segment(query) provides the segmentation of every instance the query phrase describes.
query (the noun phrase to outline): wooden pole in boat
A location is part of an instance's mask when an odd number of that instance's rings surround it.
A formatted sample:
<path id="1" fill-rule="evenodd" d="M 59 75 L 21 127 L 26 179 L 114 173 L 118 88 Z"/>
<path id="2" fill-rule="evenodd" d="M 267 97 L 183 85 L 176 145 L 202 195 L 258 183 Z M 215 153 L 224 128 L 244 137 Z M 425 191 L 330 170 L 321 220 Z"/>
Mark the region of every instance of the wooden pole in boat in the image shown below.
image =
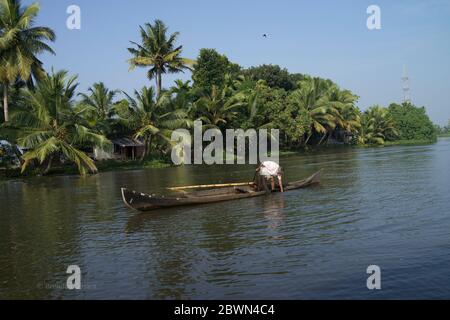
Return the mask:
<path id="1" fill-rule="evenodd" d="M 178 187 L 172 187 L 166 188 L 169 190 L 178 190 L 193 189 L 212 188 L 230 187 L 237 186 L 247 186 L 254 185 L 254 182 L 246 182 L 244 183 L 237 183 L 221 184 L 201 185 L 190 186 Z"/>

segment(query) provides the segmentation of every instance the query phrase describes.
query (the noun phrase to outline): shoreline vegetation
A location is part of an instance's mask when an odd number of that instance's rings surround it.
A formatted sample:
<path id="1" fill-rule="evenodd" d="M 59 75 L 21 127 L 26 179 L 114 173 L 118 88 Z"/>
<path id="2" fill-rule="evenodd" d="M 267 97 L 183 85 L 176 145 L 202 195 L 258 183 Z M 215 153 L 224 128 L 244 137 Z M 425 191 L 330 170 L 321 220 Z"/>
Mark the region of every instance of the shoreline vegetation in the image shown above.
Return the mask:
<path id="1" fill-rule="evenodd" d="M 157 157 L 145 161 L 135 160 L 124 161 L 106 160 L 96 163 L 99 173 L 134 170 L 149 169 L 160 169 L 172 167 L 176 167 L 171 161 L 170 159 L 164 159 Z M 372 148 L 376 147 L 380 148 L 396 146 L 403 146 L 426 145 L 433 144 L 437 141 L 423 140 L 399 140 L 397 141 L 387 142 L 383 145 L 373 146 L 375 145 L 343 145 L 331 146 L 334 148 L 347 148 L 351 147 L 364 148 Z M 37 169 L 33 171 L 29 171 L 25 174 L 22 174 L 20 168 L 10 169 L 0 168 L 0 179 L 30 178 L 31 177 L 42 176 L 42 172 Z M 53 167 L 45 176 L 78 175 L 80 175 L 75 165 L 67 165 L 63 166 Z M 279 153 L 280 157 L 297 155 L 320 150 L 330 150 L 330 147 L 321 147 L 314 150 L 304 151 L 298 151 L 286 150 Z M 445 138 L 450 137 L 450 134 L 446 135 L 439 135 L 438 138 Z"/>
<path id="2" fill-rule="evenodd" d="M 438 134 L 438 137 L 450 137 L 450 132 L 446 133 Z"/>
<path id="3" fill-rule="evenodd" d="M 67 173 L 91 174 L 103 171 L 161 167 L 171 166 L 169 162 L 172 145 L 169 140 L 173 130 L 183 128 L 191 131 L 195 120 L 202 120 L 204 130 L 214 128 L 224 132 L 228 129 L 280 129 L 280 150 L 283 154 L 337 145 L 366 146 L 386 146 L 435 142 L 438 134 L 449 134 L 450 126 L 439 128 L 431 122 L 424 107 L 417 107 L 410 103 L 392 103 L 388 107 L 372 106 L 363 111 L 356 105 L 360 97 L 330 80 L 299 73 L 291 73 L 277 65 L 263 65 L 245 68 L 231 61 L 214 49 L 202 48 L 195 60 L 183 57 L 183 47 L 177 43 L 179 32 L 169 33 L 167 26 L 160 19 L 140 26 L 136 31 L 137 41 L 130 41 L 129 60 L 117 63 L 128 63 L 130 69 L 145 68 L 148 80 L 154 82 L 154 86 L 145 86 L 131 93 L 109 88 L 102 82 L 93 83 L 87 92 L 78 92 L 77 76 L 71 75 L 66 71 L 46 70 L 37 56 L 43 52 L 55 54 L 50 46 L 55 40 L 55 33 L 49 28 L 34 25 L 40 5 L 23 6 L 20 0 L 4 0 L 0 5 L 0 91 L 3 111 L 0 116 L 0 141 L 5 140 L 11 145 L 0 146 L 0 168 L 11 168 L 10 162 L 15 159 L 18 169 L 1 170 L 28 176 Z M 190 81 L 177 80 L 169 87 L 164 86 L 163 77 L 166 73 L 186 72 L 193 73 Z M 108 160 L 97 161 L 98 150 L 112 158 L 119 156 L 125 161 Z M 24 152 L 12 154 L 10 149 L 17 147 Z M 14 41 L 9 37 L 11 33 L 18 35 Z"/>

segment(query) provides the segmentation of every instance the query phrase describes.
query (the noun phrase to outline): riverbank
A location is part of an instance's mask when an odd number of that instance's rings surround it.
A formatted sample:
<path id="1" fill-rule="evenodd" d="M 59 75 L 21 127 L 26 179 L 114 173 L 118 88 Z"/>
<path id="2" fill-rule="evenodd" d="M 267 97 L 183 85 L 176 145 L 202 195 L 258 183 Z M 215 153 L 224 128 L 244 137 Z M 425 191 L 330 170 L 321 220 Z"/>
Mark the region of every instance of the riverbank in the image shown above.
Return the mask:
<path id="1" fill-rule="evenodd" d="M 158 169 L 170 167 L 174 165 L 169 158 L 153 158 L 142 162 L 137 160 L 131 161 L 124 161 L 110 160 L 95 162 L 99 172 L 122 171 L 144 169 Z M 30 170 L 23 174 L 20 172 L 20 168 L 12 169 L 8 169 L 0 168 L 0 179 L 11 179 L 15 178 L 41 176 L 43 172 L 37 168 Z M 419 145 L 423 145 L 436 143 L 436 141 L 422 140 L 401 140 L 397 141 L 389 141 L 384 144 L 379 146 L 373 145 L 356 145 L 356 147 L 368 148 L 398 146 Z M 77 168 L 73 165 L 67 165 L 65 166 L 56 166 L 45 176 L 70 175 L 79 175 Z M 280 152 L 280 156 L 288 156 L 297 155 L 307 151 L 304 150 L 284 150 Z M 343 145 L 337 147 L 342 148 L 355 147 L 355 145 Z M 328 149 L 335 146 L 323 146 L 315 149 Z M 450 135 L 441 135 L 440 138 L 450 137 Z M 312 149 L 307 150 L 311 151 Z"/>
<path id="2" fill-rule="evenodd" d="M 417 145 L 423 145 L 436 143 L 438 141 L 424 140 L 399 140 L 397 141 L 386 141 L 384 146 L 398 146 Z"/>
<path id="3" fill-rule="evenodd" d="M 97 162 L 96 165 L 99 172 L 117 171 L 121 171 L 141 169 L 156 169 L 169 167 L 173 164 L 161 159 L 153 159 L 142 162 L 143 161 L 120 161 L 110 160 Z M 41 176 L 42 174 L 41 170 L 37 169 L 30 170 L 23 174 L 20 172 L 20 168 L 13 169 L 0 169 L 0 179 L 6 179 L 24 177 L 28 177 Z M 79 175 L 77 168 L 73 165 L 68 165 L 66 166 L 56 166 L 50 170 L 50 172 L 45 176 L 68 175 Z"/>

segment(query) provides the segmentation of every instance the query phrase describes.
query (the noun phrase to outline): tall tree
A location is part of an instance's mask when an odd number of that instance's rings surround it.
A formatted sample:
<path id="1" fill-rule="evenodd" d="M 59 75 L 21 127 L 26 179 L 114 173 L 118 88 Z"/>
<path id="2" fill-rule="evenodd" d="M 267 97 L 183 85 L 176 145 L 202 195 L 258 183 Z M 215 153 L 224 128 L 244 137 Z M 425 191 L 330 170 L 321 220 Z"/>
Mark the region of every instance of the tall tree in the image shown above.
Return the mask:
<path id="1" fill-rule="evenodd" d="M 98 83 L 94 83 L 93 86 L 88 89 L 89 94 L 80 93 L 79 95 L 82 97 L 82 101 L 83 103 L 92 107 L 96 110 L 99 118 L 103 119 L 107 119 L 110 115 L 114 101 L 113 102 L 115 95 L 119 92 L 116 90 L 111 90 L 105 87 L 103 81 Z"/>
<path id="2" fill-rule="evenodd" d="M 308 77 L 298 83 L 299 88 L 292 92 L 291 96 L 297 104 L 299 108 L 306 110 L 311 122 L 310 126 L 310 130 L 307 130 L 307 136 L 304 143 L 306 145 L 314 133 L 320 134 L 322 141 L 328 132 L 336 127 L 336 122 L 337 110 L 328 103 L 326 95 L 331 86 L 333 85 L 331 81 L 325 80 L 318 78 L 312 78 Z"/>
<path id="3" fill-rule="evenodd" d="M 102 81 L 98 83 L 94 83 L 93 86 L 88 89 L 89 94 L 80 93 L 82 100 L 79 106 L 86 118 L 90 120 L 91 126 L 96 128 L 96 129 L 104 134 L 109 134 L 109 124 L 108 122 L 113 114 L 114 98 L 118 92 L 117 90 L 111 90 L 106 87 Z"/>
<path id="4" fill-rule="evenodd" d="M 109 146 L 109 142 L 104 136 L 96 134 L 83 125 L 83 120 L 73 107 L 74 103 L 73 98 L 77 85 L 75 76 L 69 78 L 66 71 L 61 71 L 56 73 L 48 74 L 38 82 L 35 90 L 27 89 L 23 92 L 27 104 L 32 108 L 32 112 L 24 111 L 16 112 L 13 116 L 14 121 L 25 128 L 26 135 L 18 140 L 20 144 L 31 149 L 22 157 L 25 161 L 22 167 L 23 172 L 34 159 L 45 165 L 44 174 L 48 173 L 54 160 L 62 155 L 67 159 L 77 165 L 80 174 L 85 174 L 89 172 L 96 173 L 97 169 L 93 160 L 77 147 L 95 146 L 104 147 Z"/>
<path id="5" fill-rule="evenodd" d="M 287 69 L 283 69 L 277 65 L 263 65 L 249 68 L 244 70 L 244 74 L 250 77 L 253 81 L 264 80 L 269 87 L 276 88 L 282 88 L 288 91 L 295 88 L 295 83 L 292 81 L 297 81 L 301 78 L 297 75 L 290 75 Z"/>
<path id="6" fill-rule="evenodd" d="M 433 123 L 429 118 L 424 107 L 416 107 L 409 103 L 397 104 L 393 103 L 388 108 L 390 116 L 399 134 L 398 137 L 401 140 L 423 140 L 436 141 L 437 137 Z"/>
<path id="7" fill-rule="evenodd" d="M 176 41 L 180 33 L 176 32 L 168 36 L 167 32 L 168 28 L 161 20 L 155 20 L 154 24 L 147 23 L 143 26 L 140 26 L 141 39 L 141 43 L 131 42 L 135 47 L 127 50 L 134 56 L 128 60 L 131 69 L 138 67 L 150 68 L 147 73 L 148 79 L 156 79 L 156 95 L 158 99 L 161 95 L 162 83 L 162 74 L 169 73 L 178 73 L 191 68 L 194 63 L 192 60 L 181 57 L 182 51 L 182 46 L 176 46 Z"/>
<path id="8" fill-rule="evenodd" d="M 120 113 L 118 114 L 123 125 L 129 128 L 135 132 L 134 137 L 138 139 L 143 139 L 145 148 L 143 155 L 142 160 L 150 153 L 152 142 L 156 141 L 156 144 L 169 143 L 172 130 L 185 126 L 188 121 L 186 111 L 178 109 L 171 109 L 172 105 L 170 102 L 170 93 L 166 92 L 160 98 L 156 100 L 153 88 L 144 86 L 140 91 L 134 91 L 134 97 L 127 95 L 129 103 L 129 109 L 125 114 L 126 117 L 121 117 Z"/>
<path id="9" fill-rule="evenodd" d="M 336 85 L 332 85 L 327 91 L 321 103 L 327 108 L 327 113 L 332 115 L 334 119 L 334 123 L 333 127 L 328 127 L 328 137 L 331 137 L 335 128 L 339 135 L 343 133 L 352 136 L 357 133 L 361 126 L 360 117 L 360 111 L 356 108 L 355 104 L 358 98 L 358 97 L 348 90 L 342 90 Z"/>
<path id="10" fill-rule="evenodd" d="M 384 108 L 380 106 L 374 106 L 365 111 L 361 119 L 361 123 L 362 125 L 360 130 L 359 141 L 360 144 L 376 144 L 381 145 L 385 144 L 385 141 L 390 137 L 398 136 L 398 133 L 395 127 L 392 119 L 389 113 L 388 109 Z"/>
<path id="11" fill-rule="evenodd" d="M 200 52 L 195 64 L 192 76 L 194 82 L 193 85 L 196 90 L 203 94 L 210 94 L 213 86 L 220 90 L 226 85 L 226 75 L 231 74 L 235 75 L 239 72 L 240 68 L 239 66 L 230 62 L 226 56 L 219 53 L 214 49 L 210 49 L 202 48 Z"/>
<path id="12" fill-rule="evenodd" d="M 42 62 L 35 56 L 43 52 L 49 52 L 53 54 L 55 53 L 44 41 L 55 41 L 55 34 L 50 28 L 44 27 L 34 26 L 35 20 L 40 8 L 38 2 L 27 7 L 23 7 L 20 0 L 0 0 L 0 81 L 3 86 L 3 101 L 4 117 L 5 123 L 9 121 L 8 97 L 10 86 L 14 83 L 19 80 L 29 83 L 35 78 L 40 78 L 44 76 L 44 72 L 42 66 Z"/>
<path id="13" fill-rule="evenodd" d="M 190 84 L 190 80 L 184 82 L 179 79 L 175 81 L 175 85 L 171 87 L 168 93 L 170 96 L 169 102 L 172 106 L 171 107 L 172 110 L 179 109 L 189 112 L 192 107 L 192 102 L 193 104 L 194 97 L 192 93 L 192 88 Z"/>
<path id="14" fill-rule="evenodd" d="M 198 119 L 203 121 L 205 128 L 217 128 L 222 129 L 227 123 L 235 118 L 238 112 L 238 109 L 246 105 L 240 96 L 236 94 L 228 87 L 220 88 L 213 86 L 211 90 L 211 94 L 202 97 L 194 103 L 194 109 Z"/>

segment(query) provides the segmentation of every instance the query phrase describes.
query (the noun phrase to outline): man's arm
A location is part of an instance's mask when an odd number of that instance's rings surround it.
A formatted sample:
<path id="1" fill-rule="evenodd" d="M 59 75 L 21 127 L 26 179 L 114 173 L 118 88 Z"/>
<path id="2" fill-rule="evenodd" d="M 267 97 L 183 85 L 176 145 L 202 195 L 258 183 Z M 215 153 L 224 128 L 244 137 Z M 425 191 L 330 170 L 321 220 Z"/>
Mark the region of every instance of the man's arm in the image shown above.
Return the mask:
<path id="1" fill-rule="evenodd" d="M 281 192 L 284 192 L 283 188 L 282 177 L 281 175 L 278 175 L 278 180 Z"/>

